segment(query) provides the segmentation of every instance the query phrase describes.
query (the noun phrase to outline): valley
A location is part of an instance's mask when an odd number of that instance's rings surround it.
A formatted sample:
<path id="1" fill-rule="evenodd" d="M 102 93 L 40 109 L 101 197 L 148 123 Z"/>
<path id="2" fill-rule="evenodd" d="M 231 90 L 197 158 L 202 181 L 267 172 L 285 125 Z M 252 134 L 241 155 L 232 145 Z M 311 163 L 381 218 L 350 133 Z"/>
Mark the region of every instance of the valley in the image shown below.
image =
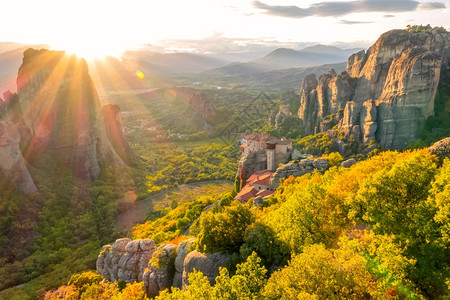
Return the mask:
<path id="1" fill-rule="evenodd" d="M 147 49 L 126 52 L 123 57 L 91 61 L 60 51 L 25 48 L 19 63 L 17 51 L 24 45 L 6 44 L 0 59 L 7 61 L 0 83 L 5 92 L 0 101 L 0 299 L 355 299 L 437 299 L 447 297 L 450 268 L 447 257 L 449 243 L 450 155 L 450 33 L 442 27 L 411 26 L 404 30 L 391 30 L 381 35 L 368 50 L 317 45 L 299 50 L 280 48 L 240 63 L 208 54 L 156 53 Z"/>

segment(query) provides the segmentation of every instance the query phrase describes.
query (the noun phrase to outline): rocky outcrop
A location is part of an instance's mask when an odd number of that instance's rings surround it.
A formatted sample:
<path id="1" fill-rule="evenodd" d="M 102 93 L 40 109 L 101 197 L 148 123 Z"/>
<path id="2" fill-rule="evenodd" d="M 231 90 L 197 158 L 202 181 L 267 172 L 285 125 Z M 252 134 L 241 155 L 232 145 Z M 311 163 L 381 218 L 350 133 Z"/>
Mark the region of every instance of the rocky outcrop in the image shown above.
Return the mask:
<path id="1" fill-rule="evenodd" d="M 211 118 L 217 115 L 217 111 L 215 107 L 211 101 L 207 97 L 204 93 L 194 93 L 189 100 L 189 107 L 197 112 L 200 116 L 201 123 L 202 127 L 206 130 L 211 130 Z"/>
<path id="2" fill-rule="evenodd" d="M 450 137 L 443 139 L 435 143 L 427 149 L 431 152 L 431 153 L 437 156 L 441 162 L 446 158 L 450 158 Z"/>
<path id="3" fill-rule="evenodd" d="M 127 238 L 119 239 L 112 245 L 105 245 L 97 260 L 96 265 L 98 273 L 106 279 L 112 282 L 121 280 L 130 283 L 137 281 L 142 281 L 145 269 L 148 265 L 148 263 L 156 249 L 155 242 L 149 239 L 141 240 L 131 240 Z"/>
<path id="4" fill-rule="evenodd" d="M 333 118 L 324 119 L 325 117 L 337 114 L 343 110 L 347 101 L 351 98 L 354 90 L 355 82 L 345 71 L 338 76 L 332 68 L 328 73 L 320 76 L 319 81 L 315 80 L 316 76 L 315 74 L 308 75 L 308 82 L 303 81 L 300 96 L 300 107 L 298 113 L 299 118 L 302 119 L 307 134 L 313 134 L 330 129 L 335 125 L 336 121 L 332 122 Z"/>
<path id="5" fill-rule="evenodd" d="M 175 271 L 175 267 L 174 263 L 177 252 L 177 246 L 173 244 L 164 244 L 156 249 L 153 254 L 152 258 L 148 264 L 148 268 L 145 270 L 143 277 L 144 289 L 149 297 L 154 297 L 160 294 L 159 292 L 169 288 L 172 286 Z"/>
<path id="6" fill-rule="evenodd" d="M 184 263 L 184 261 L 186 257 L 190 251 L 191 246 L 193 245 L 196 239 L 192 238 L 182 242 L 178 245 L 177 251 L 177 255 L 175 259 L 174 266 L 175 264 L 175 274 L 173 280 L 173 286 L 181 289 L 182 287 L 182 278 Z"/>
<path id="7" fill-rule="evenodd" d="M 273 120 L 273 125 L 275 125 L 275 128 L 278 129 L 281 125 L 281 124 L 285 122 L 287 118 L 292 116 L 289 105 L 281 105 L 278 112 L 275 116 Z"/>
<path id="8" fill-rule="evenodd" d="M 112 282 L 117 281 L 124 281 L 128 283 L 137 281 L 144 282 L 144 289 L 149 297 L 157 296 L 161 291 L 171 287 L 185 288 L 188 284 L 188 275 L 195 270 L 200 271 L 205 275 L 212 284 L 214 284 L 215 278 L 219 273 L 219 267 L 221 267 L 232 257 L 229 255 L 214 253 L 206 255 L 190 249 L 196 239 L 192 238 L 181 242 L 178 246 L 174 244 L 166 244 L 156 247 L 154 241 L 150 239 L 140 240 L 131 240 L 127 238 L 117 239 L 113 245 L 106 245 L 98 256 L 96 265 L 98 273 L 107 280 Z"/>
<path id="9" fill-rule="evenodd" d="M 17 83 L 24 130 L 23 139 L 27 154 L 26 159 L 33 161 L 39 160 L 45 151 L 55 152 L 56 158 L 64 162 L 73 169 L 75 175 L 80 178 L 87 179 L 96 179 L 100 173 L 99 161 L 106 160 L 123 164 L 121 158 L 117 155 L 108 138 L 96 90 L 89 74 L 86 61 L 75 56 L 67 56 L 64 52 L 28 49 L 24 53 L 23 63 L 19 69 Z"/>
<path id="10" fill-rule="evenodd" d="M 243 182 L 245 186 L 245 181 L 256 171 L 267 169 L 267 158 L 265 150 L 253 151 L 247 153 L 242 156 L 239 162 L 238 167 L 238 171 L 236 177 L 240 179 L 242 184 Z"/>
<path id="11" fill-rule="evenodd" d="M 102 107 L 103 118 L 105 123 L 108 137 L 112 145 L 116 151 L 123 161 L 128 161 L 130 155 L 133 155 L 133 152 L 126 139 L 124 133 L 124 129 L 122 121 L 120 114 L 120 106 L 112 104 L 107 104 Z"/>
<path id="12" fill-rule="evenodd" d="M 189 274 L 195 270 L 200 271 L 206 276 L 211 284 L 215 284 L 215 279 L 219 274 L 219 268 L 224 266 L 225 263 L 231 259 L 231 256 L 226 254 L 222 254 L 218 252 L 206 255 L 201 253 L 197 251 L 191 251 L 186 257 L 184 261 L 183 271 L 182 278 L 182 288 L 184 289 L 189 283 L 188 278 Z"/>
<path id="13" fill-rule="evenodd" d="M 19 132 L 14 127 L 12 123 L 5 121 L 0 121 L 0 168 L 5 176 L 12 182 L 17 189 L 24 194 L 28 194 L 37 191 L 37 189 L 26 166 L 26 163 L 19 148 L 20 136 Z"/>
<path id="14" fill-rule="evenodd" d="M 356 160 L 353 158 L 346 160 L 341 163 L 341 167 L 345 168 L 349 168 L 356 163 Z"/>
<path id="15" fill-rule="evenodd" d="M 303 159 L 298 162 L 292 161 L 279 167 L 272 175 L 270 181 L 270 187 L 276 189 L 280 184 L 280 180 L 292 176 L 296 177 L 311 173 L 315 170 L 322 172 L 328 169 L 329 163 L 328 159 Z"/>
<path id="16" fill-rule="evenodd" d="M 348 60 L 346 72 L 335 76 L 331 71 L 321 76 L 317 82 L 315 75 L 308 75 L 302 83 L 300 94 L 300 107 L 298 113 L 305 126 L 306 133 L 311 134 L 328 131 L 334 126 L 343 131 L 349 141 L 353 139 L 361 144 L 366 145 L 375 139 L 382 147 L 393 148 L 400 148 L 419 137 L 427 118 L 433 114 L 435 95 L 439 81 L 441 68 L 449 68 L 450 42 L 450 33 L 437 28 L 430 31 L 418 31 L 394 30 L 383 34 L 367 52 L 361 51 L 352 55 Z"/>

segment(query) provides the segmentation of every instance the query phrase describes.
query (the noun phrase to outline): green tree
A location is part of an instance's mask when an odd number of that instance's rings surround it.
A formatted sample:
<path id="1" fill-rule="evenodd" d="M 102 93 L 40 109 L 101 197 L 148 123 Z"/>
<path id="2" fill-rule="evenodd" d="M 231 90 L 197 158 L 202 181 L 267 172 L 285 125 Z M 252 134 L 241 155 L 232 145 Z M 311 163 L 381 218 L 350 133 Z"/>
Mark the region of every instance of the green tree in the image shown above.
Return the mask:
<path id="1" fill-rule="evenodd" d="M 376 295 L 376 285 L 370 273 L 365 269 L 365 259 L 347 248 L 342 249 L 328 250 L 322 245 L 315 244 L 304 248 L 303 253 L 293 257 L 291 261 L 287 267 L 279 271 L 274 272 L 265 287 L 262 295 L 267 299 L 367 299 L 368 297 Z"/>
<path id="2" fill-rule="evenodd" d="M 247 228 L 254 220 L 252 213 L 247 205 L 239 204 L 228 207 L 225 207 L 223 211 L 215 214 L 211 211 L 206 212 L 201 215 L 199 222 L 199 230 L 197 247 L 199 251 L 211 253 L 217 251 L 222 251 L 232 253 L 237 252 L 244 241 L 244 235 Z"/>
<path id="3" fill-rule="evenodd" d="M 79 274 L 72 275 L 68 283 L 68 285 L 73 285 L 80 293 L 81 294 L 85 292 L 89 285 L 96 284 L 103 280 L 103 277 L 95 272 L 91 271 L 87 271 Z"/>

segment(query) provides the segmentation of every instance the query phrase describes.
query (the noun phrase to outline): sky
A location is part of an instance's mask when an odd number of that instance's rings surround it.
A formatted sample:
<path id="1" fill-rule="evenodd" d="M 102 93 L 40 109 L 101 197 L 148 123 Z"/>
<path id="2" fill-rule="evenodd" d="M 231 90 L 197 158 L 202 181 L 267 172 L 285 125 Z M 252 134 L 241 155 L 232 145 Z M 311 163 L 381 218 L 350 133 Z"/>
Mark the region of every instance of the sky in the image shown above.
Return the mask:
<path id="1" fill-rule="evenodd" d="M 170 52 L 197 52 L 244 51 L 256 45 L 277 45 L 300 49 L 306 45 L 321 44 L 336 45 L 343 48 L 366 47 L 375 41 L 380 34 L 391 29 L 405 28 L 409 24 L 429 24 L 450 29 L 450 0 L 425 1 L 407 0 L 329 0 L 321 1 L 299 0 L 260 0 L 256 1 L 234 0 L 130 0 L 123 1 L 112 0 L 2 0 L 0 4 L 0 41 L 11 41 L 29 44 L 48 44 L 54 49 L 65 50 L 83 55 L 117 55 L 124 50 L 146 45 Z"/>

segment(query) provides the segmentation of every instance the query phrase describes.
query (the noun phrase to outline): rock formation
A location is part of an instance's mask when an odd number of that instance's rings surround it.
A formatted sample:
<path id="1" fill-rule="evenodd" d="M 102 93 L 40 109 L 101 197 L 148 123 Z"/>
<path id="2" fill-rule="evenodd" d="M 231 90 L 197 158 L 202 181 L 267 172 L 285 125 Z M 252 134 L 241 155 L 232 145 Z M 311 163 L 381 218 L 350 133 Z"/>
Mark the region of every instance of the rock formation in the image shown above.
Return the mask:
<path id="1" fill-rule="evenodd" d="M 201 253 L 197 251 L 191 251 L 186 257 L 184 261 L 182 279 L 182 288 L 184 289 L 189 283 L 188 278 L 189 274 L 195 270 L 200 271 L 206 276 L 211 284 L 215 284 L 215 279 L 219 274 L 219 268 L 224 266 L 225 263 L 231 259 L 231 256 L 226 254 L 222 254 L 218 252 L 206 255 Z"/>
<path id="2" fill-rule="evenodd" d="M 179 243 L 177 250 L 177 255 L 175 259 L 174 266 L 175 264 L 175 274 L 173 280 L 173 286 L 181 289 L 182 287 L 182 277 L 184 265 L 184 261 L 190 250 L 191 245 L 195 242 L 196 238 L 192 238 L 185 241 Z"/>
<path id="3" fill-rule="evenodd" d="M 19 133 L 12 124 L 6 121 L 0 121 L 0 168 L 5 176 L 10 179 L 17 189 L 24 194 L 28 194 L 37 191 L 36 187 L 26 166 L 26 164 L 19 147 L 20 137 Z"/>
<path id="4" fill-rule="evenodd" d="M 341 163 L 341 167 L 345 168 L 349 168 L 357 162 L 354 158 L 353 158 L 346 160 Z"/>
<path id="5" fill-rule="evenodd" d="M 120 114 L 120 109 L 118 105 L 111 104 L 107 104 L 102 107 L 103 118 L 105 122 L 108 137 L 112 145 L 116 151 L 123 161 L 127 161 L 129 157 L 133 152 L 126 139 L 124 135 L 124 130 L 122 120 Z"/>
<path id="6" fill-rule="evenodd" d="M 148 263 L 156 249 L 155 242 L 149 239 L 143 240 L 136 240 L 132 241 L 126 237 L 122 239 L 118 239 L 113 245 L 105 245 L 97 260 L 96 265 L 98 273 L 106 279 L 113 282 L 122 280 L 128 283 L 136 281 L 142 281 L 144 277 L 145 268 L 147 268 Z"/>
<path id="7" fill-rule="evenodd" d="M 441 162 L 446 158 L 450 158 L 450 137 L 443 139 L 435 143 L 427 149 L 431 152 L 431 153 L 437 156 Z"/>
<path id="8" fill-rule="evenodd" d="M 144 284 L 144 288 L 146 292 L 149 297 L 153 297 L 158 295 L 160 291 L 170 288 L 172 285 L 175 272 L 175 267 L 174 262 L 177 255 L 177 246 L 173 244 L 164 244 L 156 249 L 153 255 L 152 260 L 156 260 L 156 263 L 149 262 L 148 267 L 145 271 L 143 277 Z"/>
<path id="9" fill-rule="evenodd" d="M 188 276 L 194 269 L 202 272 L 213 285 L 216 276 L 219 274 L 219 267 L 222 267 L 230 258 L 230 256 L 218 253 L 214 253 L 205 255 L 195 251 L 190 252 L 191 245 L 195 242 L 195 238 L 188 239 L 182 242 L 177 246 L 173 244 L 166 244 L 156 247 L 154 241 L 150 239 L 140 240 L 131 240 L 127 238 L 117 239 L 113 245 L 105 245 L 102 250 L 97 259 L 96 265 L 98 273 L 107 280 L 112 282 L 117 281 L 124 281 L 128 283 L 137 281 L 144 282 L 144 289 L 149 297 L 153 297 L 158 295 L 160 291 L 172 287 L 185 288 L 188 283 Z"/>
<path id="10" fill-rule="evenodd" d="M 326 159 L 303 159 L 298 162 L 292 161 L 279 167 L 272 175 L 270 181 L 270 187 L 276 189 L 280 184 L 280 180 L 283 178 L 287 178 L 291 176 L 298 177 L 312 172 L 317 169 L 320 172 L 327 170 L 330 162 Z"/>
<path id="11" fill-rule="evenodd" d="M 328 131 L 335 126 L 344 133 L 349 140 L 353 139 L 363 145 L 367 145 L 373 140 L 377 140 L 381 146 L 389 148 L 399 148 L 418 138 L 428 117 L 434 113 L 434 99 L 439 81 L 441 68 L 450 68 L 450 33 L 436 28 L 430 31 L 419 31 L 393 30 L 383 34 L 367 52 L 361 51 L 351 56 L 348 60 L 346 71 L 337 76 L 332 69 L 317 80 L 314 74 L 307 75 L 302 83 L 300 93 L 300 107 L 298 113 L 305 126 L 306 133 L 311 134 Z"/>
<path id="12" fill-rule="evenodd" d="M 277 129 L 281 126 L 282 122 L 283 124 L 287 118 L 292 116 L 289 105 L 281 105 L 278 112 L 275 116 L 274 119 L 274 123 L 273 123 Z"/>
<path id="13" fill-rule="evenodd" d="M 242 155 L 238 165 L 238 170 L 235 178 L 241 179 L 241 184 L 245 185 L 245 181 L 256 171 L 267 169 L 267 158 L 265 150 L 261 150 L 257 151 L 251 151 Z"/>
<path id="14" fill-rule="evenodd" d="M 204 93 L 194 93 L 189 100 L 189 104 L 190 108 L 194 110 L 199 114 L 202 127 L 206 130 L 211 130 L 211 117 L 217 116 L 217 111 L 214 105 L 209 100 Z"/>
<path id="15" fill-rule="evenodd" d="M 6 91 L 0 101 L 1 141 L 0 156 L 5 158 L 0 160 L 0 168 L 8 179 L 12 181 L 21 192 L 26 193 L 37 190 L 27 169 L 25 160 L 33 164 L 41 159 L 44 153 L 52 153 L 52 159 L 62 161 L 73 170 L 74 175 L 83 179 L 96 179 L 100 173 L 100 160 L 124 164 L 123 160 L 130 149 L 124 137 L 118 107 L 108 106 L 102 112 L 96 90 L 89 74 L 86 61 L 75 56 L 70 56 L 60 51 L 39 50 L 29 49 L 24 52 L 23 62 L 18 73 L 17 84 L 18 90 L 17 94 Z M 110 141 L 110 137 L 121 153 L 120 158 Z"/>
<path id="16" fill-rule="evenodd" d="M 76 176 L 85 179 L 96 179 L 100 173 L 99 160 L 107 160 L 123 163 L 113 148 L 108 138 L 100 107 L 98 96 L 92 80 L 88 73 L 88 68 L 85 60 L 72 55 L 67 55 L 63 52 L 55 51 L 27 49 L 24 53 L 23 63 L 19 69 L 17 81 L 19 101 L 23 114 L 22 119 L 27 133 L 24 139 L 27 151 L 26 159 L 37 160 L 46 150 L 54 150 L 57 159 L 64 161 L 67 165 L 72 167 Z"/>

